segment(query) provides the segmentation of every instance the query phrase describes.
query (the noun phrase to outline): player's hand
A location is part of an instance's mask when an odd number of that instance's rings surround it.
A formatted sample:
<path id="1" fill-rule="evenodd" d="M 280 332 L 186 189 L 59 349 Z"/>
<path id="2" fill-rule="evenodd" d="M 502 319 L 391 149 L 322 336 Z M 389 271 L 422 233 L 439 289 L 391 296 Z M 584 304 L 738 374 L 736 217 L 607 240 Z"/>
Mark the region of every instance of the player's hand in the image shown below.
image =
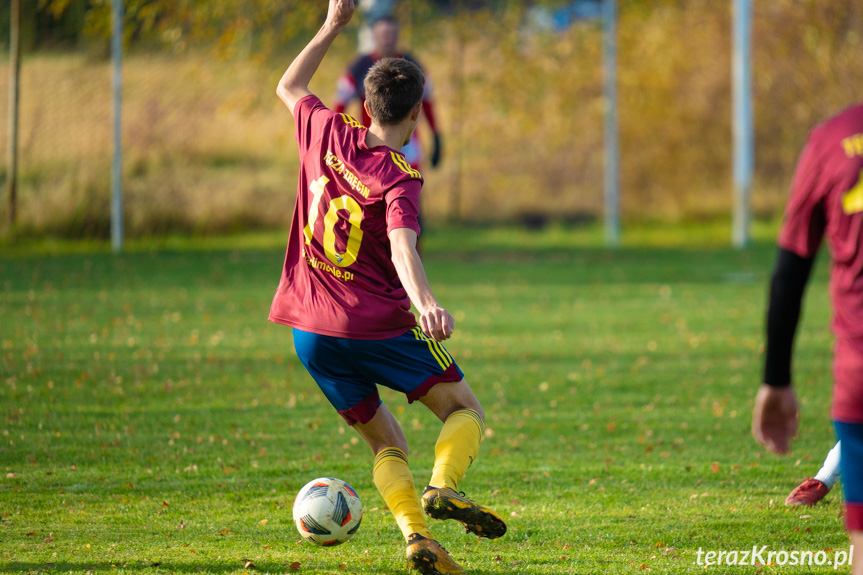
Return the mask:
<path id="1" fill-rule="evenodd" d="M 425 334 L 438 342 L 446 340 L 452 335 L 454 328 L 454 317 L 444 308 L 439 306 L 435 306 L 429 308 L 420 315 L 420 326 Z"/>
<path id="2" fill-rule="evenodd" d="M 792 387 L 774 387 L 764 384 L 760 388 L 757 394 L 753 413 L 752 432 L 755 439 L 769 450 L 778 454 L 785 454 L 790 450 L 790 440 L 796 437 L 798 424 L 798 414 L 799 410 L 796 395 Z"/>
<path id="3" fill-rule="evenodd" d="M 356 7 L 356 0 L 330 0 L 328 10 L 327 21 L 341 28 L 347 25 L 351 19 Z"/>
<path id="4" fill-rule="evenodd" d="M 442 155 L 442 148 L 441 139 L 439 134 L 435 133 L 433 137 L 433 145 L 431 154 L 430 159 L 430 164 L 432 168 L 436 168 L 440 163 Z"/>

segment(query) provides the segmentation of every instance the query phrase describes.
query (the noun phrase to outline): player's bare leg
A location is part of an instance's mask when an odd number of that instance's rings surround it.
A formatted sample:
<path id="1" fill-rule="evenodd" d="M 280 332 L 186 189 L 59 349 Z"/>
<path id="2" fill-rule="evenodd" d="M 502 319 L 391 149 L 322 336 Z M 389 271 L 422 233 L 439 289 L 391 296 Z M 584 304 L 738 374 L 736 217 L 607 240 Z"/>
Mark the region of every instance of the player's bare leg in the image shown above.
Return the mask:
<path id="1" fill-rule="evenodd" d="M 406 557 L 411 568 L 424 575 L 443 575 L 465 573 L 460 565 L 450 558 L 446 550 L 432 538 L 407 461 L 407 442 L 401 427 L 386 406 L 382 404 L 372 419 L 366 424 L 354 424 L 355 428 L 370 446 L 375 455 L 373 477 L 375 484 L 394 517 L 407 542 Z"/>
<path id="2" fill-rule="evenodd" d="M 365 424 L 356 423 L 354 427 L 370 446 L 375 455 L 373 474 L 375 484 L 398 524 L 406 541 L 413 532 L 430 537 L 426 521 L 407 460 L 407 443 L 403 432 L 397 421 L 386 406 L 382 404 L 371 420 Z"/>
<path id="3" fill-rule="evenodd" d="M 481 537 L 495 539 L 506 533 L 506 524 L 500 516 L 490 509 L 472 501 L 456 490 L 463 475 L 478 454 L 483 426 L 483 410 L 466 381 L 462 380 L 456 383 L 441 383 L 433 387 L 421 401 L 445 423 L 442 429 L 435 447 L 435 461 L 432 477 L 422 496 L 424 510 L 431 517 L 437 519 L 453 519 L 462 523 L 467 531 Z"/>
<path id="4" fill-rule="evenodd" d="M 408 447 L 406 438 L 398 422 L 385 404 L 381 404 L 372 419 L 365 424 L 359 423 L 354 424 L 353 427 L 367 443 L 375 455 L 385 448 L 395 447 L 407 454 Z"/>
<path id="5" fill-rule="evenodd" d="M 850 541 L 853 549 L 852 554 L 852 568 L 851 575 L 863 575 L 863 531 L 850 531 Z"/>

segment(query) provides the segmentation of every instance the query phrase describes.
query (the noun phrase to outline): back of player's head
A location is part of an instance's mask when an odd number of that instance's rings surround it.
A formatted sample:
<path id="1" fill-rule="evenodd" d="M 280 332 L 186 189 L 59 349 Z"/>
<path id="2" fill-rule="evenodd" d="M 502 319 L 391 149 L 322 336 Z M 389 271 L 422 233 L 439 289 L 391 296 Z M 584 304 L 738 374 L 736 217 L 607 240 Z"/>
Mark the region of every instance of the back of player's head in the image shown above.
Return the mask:
<path id="1" fill-rule="evenodd" d="M 417 65 L 407 60 L 400 58 L 384 58 L 373 65 L 365 77 L 364 84 L 366 99 L 371 117 L 381 125 L 392 125 L 400 123 L 409 115 L 414 106 L 422 101 L 425 79 L 423 73 Z"/>

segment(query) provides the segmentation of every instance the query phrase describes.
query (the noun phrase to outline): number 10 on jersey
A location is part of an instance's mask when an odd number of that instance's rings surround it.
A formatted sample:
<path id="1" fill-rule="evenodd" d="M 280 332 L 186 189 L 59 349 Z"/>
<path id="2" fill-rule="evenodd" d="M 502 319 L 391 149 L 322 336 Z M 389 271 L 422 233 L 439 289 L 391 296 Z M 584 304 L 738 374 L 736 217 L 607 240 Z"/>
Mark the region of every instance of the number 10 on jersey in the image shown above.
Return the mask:
<path id="1" fill-rule="evenodd" d="M 336 266 L 344 268 L 353 264 L 357 258 L 363 237 L 363 232 L 360 226 L 362 221 L 363 215 L 362 207 L 355 199 L 348 195 L 343 195 L 330 201 L 324 219 L 324 228 L 322 246 L 326 256 Z M 326 176 L 322 176 L 310 184 L 309 188 L 313 196 L 308 217 L 308 222 L 304 230 L 305 241 L 306 245 L 310 245 L 315 234 L 321 200 L 327 184 L 330 180 Z M 339 219 L 338 211 L 345 210 L 349 213 L 348 221 L 350 225 L 344 253 L 337 253 L 336 248 L 336 233 L 335 226 Z"/>

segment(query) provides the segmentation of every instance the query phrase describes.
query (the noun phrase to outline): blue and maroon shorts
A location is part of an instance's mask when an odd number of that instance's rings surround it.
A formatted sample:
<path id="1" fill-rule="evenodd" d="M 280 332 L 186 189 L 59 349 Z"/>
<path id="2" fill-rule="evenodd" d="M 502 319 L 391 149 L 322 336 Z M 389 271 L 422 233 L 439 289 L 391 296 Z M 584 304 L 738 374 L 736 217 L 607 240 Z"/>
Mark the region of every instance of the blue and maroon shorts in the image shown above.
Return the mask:
<path id="1" fill-rule="evenodd" d="M 849 531 L 863 531 L 863 424 L 834 421 L 837 436 L 841 443 L 840 471 L 846 502 L 846 513 L 845 517 L 846 525 Z"/>
<path id="2" fill-rule="evenodd" d="M 297 355 L 329 401 L 349 425 L 369 423 L 381 404 L 377 384 L 406 394 L 409 404 L 421 398 L 435 385 L 444 382 L 458 382 L 463 378 L 463 374 L 443 345 L 426 336 L 418 326 L 399 336 L 381 340 L 362 340 L 332 337 L 293 329 L 294 344 Z"/>

